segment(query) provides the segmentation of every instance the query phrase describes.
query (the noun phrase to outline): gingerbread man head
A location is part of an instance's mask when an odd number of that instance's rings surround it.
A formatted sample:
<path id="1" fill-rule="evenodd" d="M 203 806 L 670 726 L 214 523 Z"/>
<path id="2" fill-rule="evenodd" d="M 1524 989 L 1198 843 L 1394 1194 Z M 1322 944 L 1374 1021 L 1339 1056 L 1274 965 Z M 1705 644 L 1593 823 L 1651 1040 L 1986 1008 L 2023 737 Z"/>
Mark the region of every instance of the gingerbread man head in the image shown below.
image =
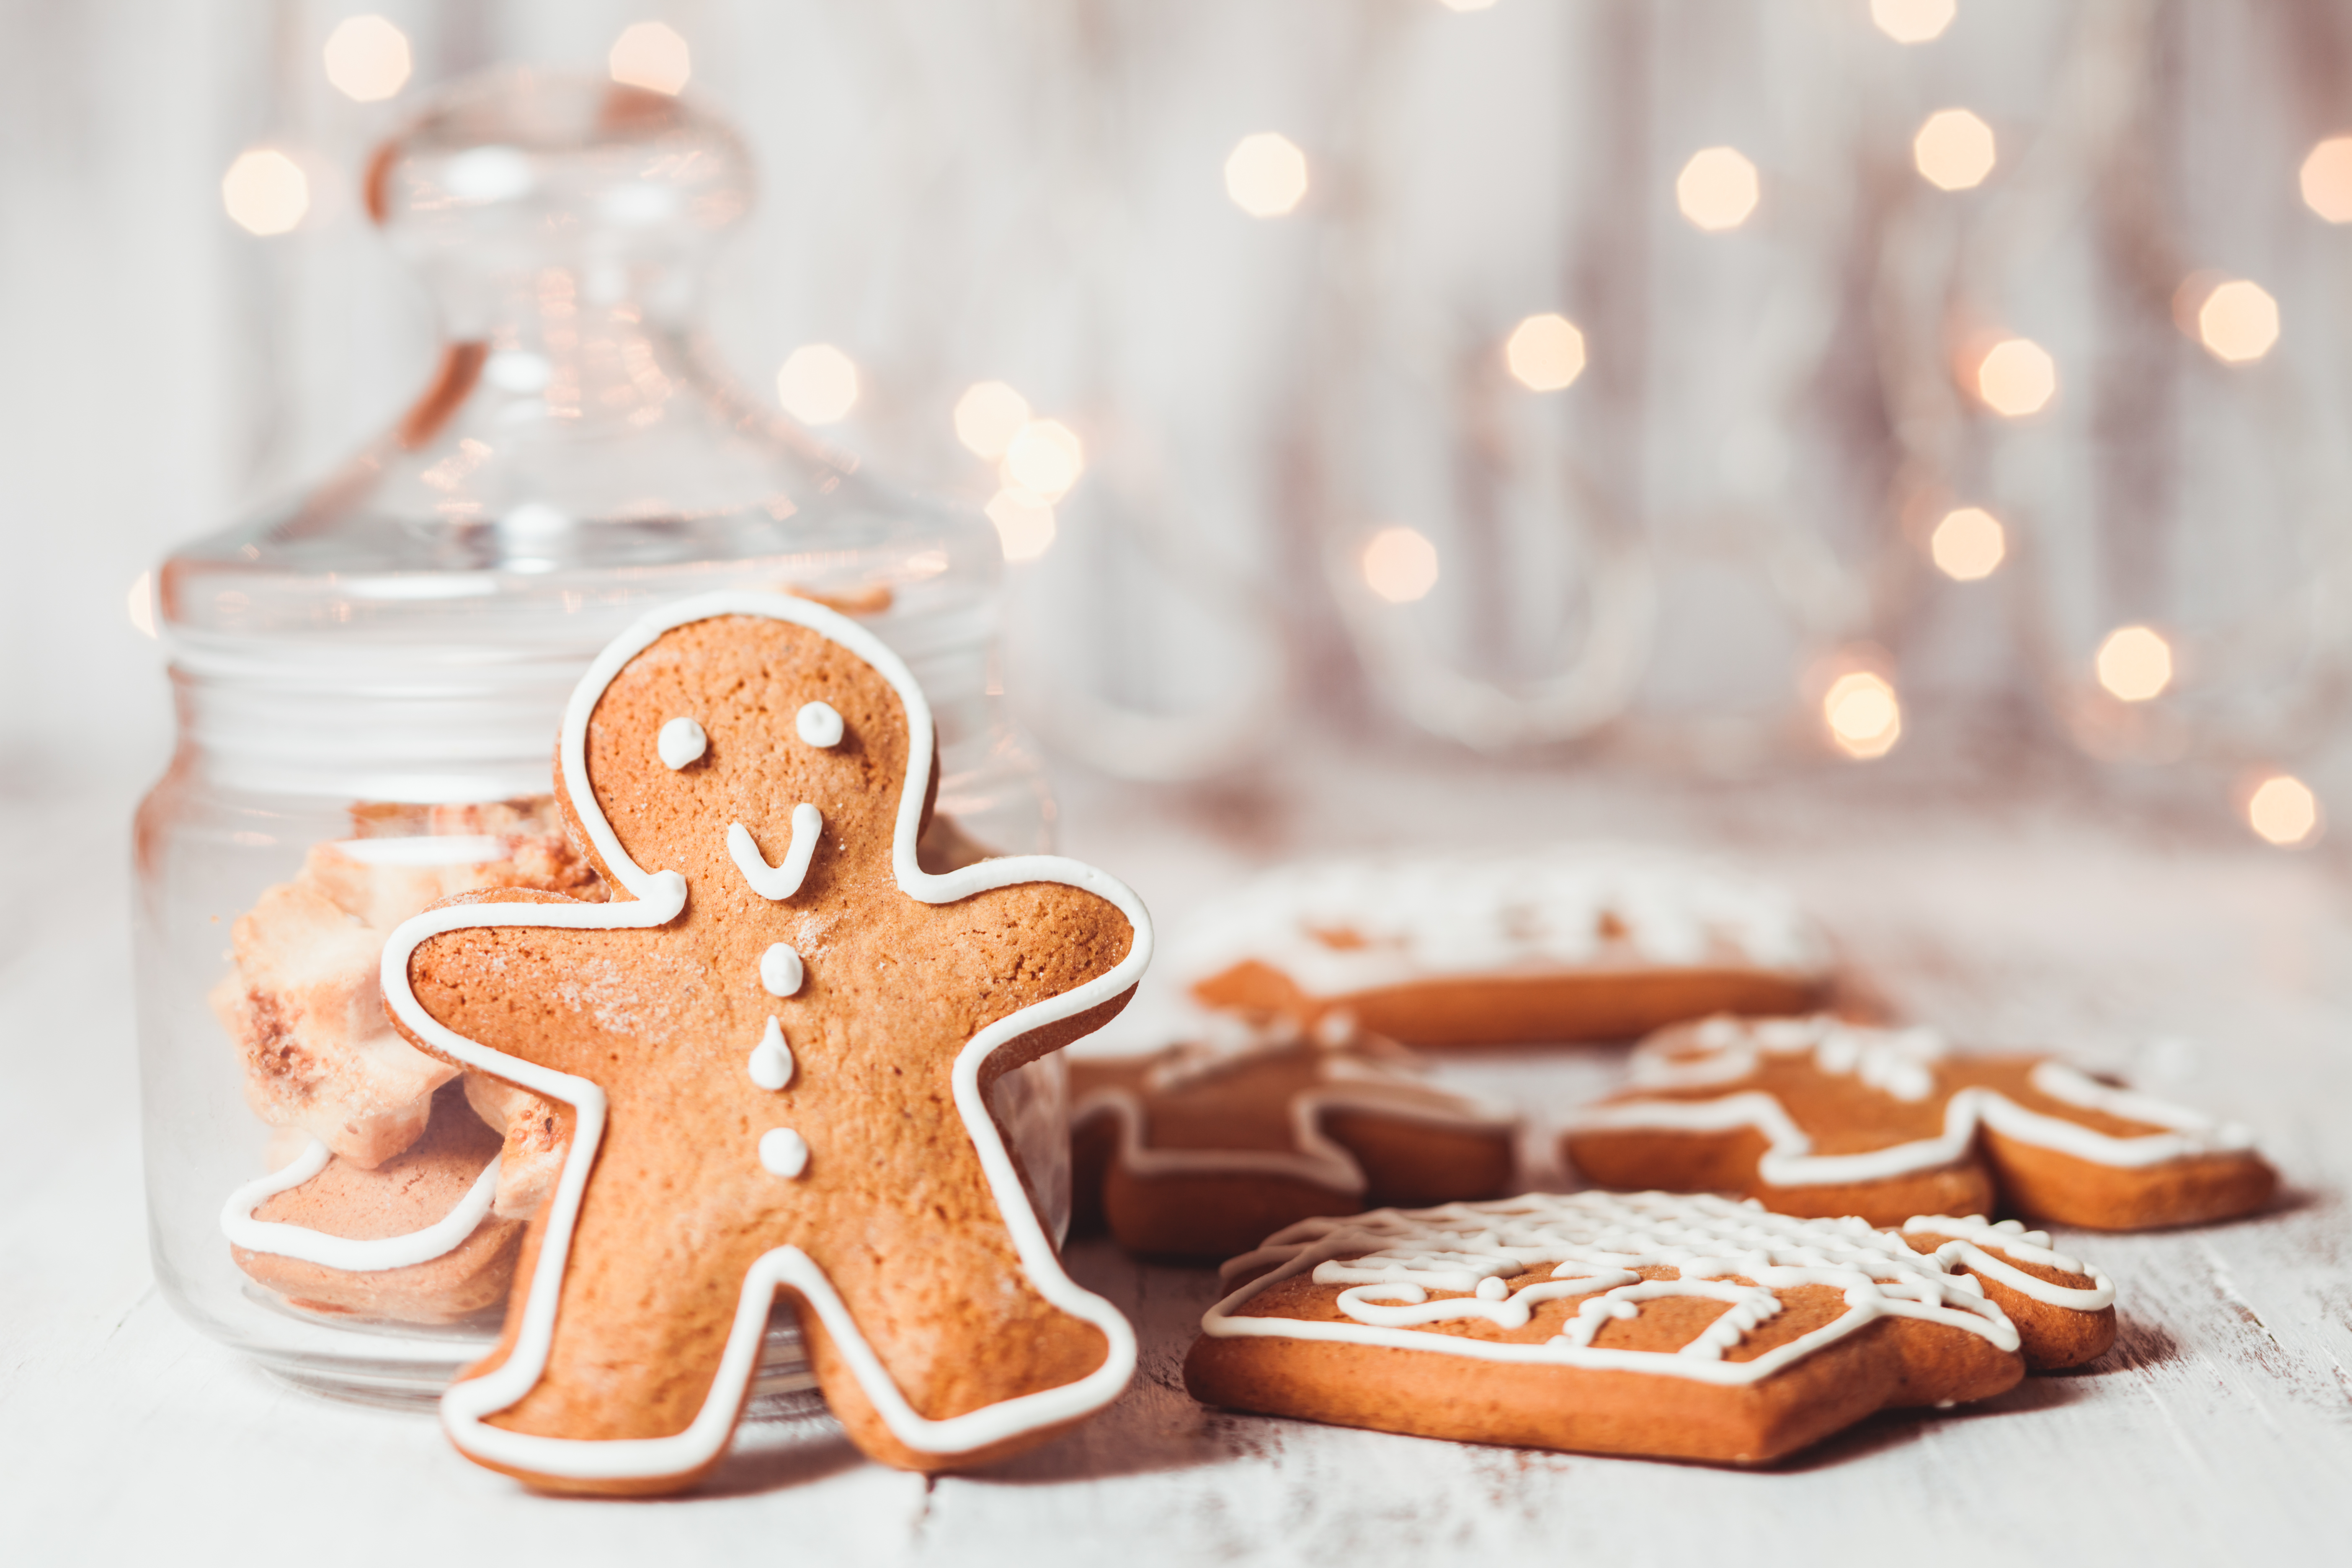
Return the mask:
<path id="1" fill-rule="evenodd" d="M 384 950 L 383 989 L 396 1027 L 421 1047 L 568 1105 L 574 1132 L 558 1190 L 534 1223 L 501 1346 L 446 1396 L 445 1426 L 469 1458 L 553 1489 L 609 1492 L 676 1489 L 717 1463 L 741 1409 L 774 1294 L 793 1300 L 822 1387 L 856 1441 L 877 1458 L 925 1470 L 974 1464 L 1040 1440 L 1115 1399 L 1133 1369 L 1134 1336 L 1120 1314 L 1064 1274 L 987 1102 L 1001 1073 L 1090 1032 L 1124 1005 L 1150 957 L 1150 928 L 1139 900 L 1101 871 L 1057 857 L 1002 858 L 935 877 L 917 864 L 936 746 L 928 702 L 898 656 L 845 616 L 796 598 L 719 594 L 657 612 L 607 647 L 573 695 L 559 745 L 557 786 L 575 833 L 615 893 L 609 904 L 507 892 L 453 900 L 402 925 Z"/>

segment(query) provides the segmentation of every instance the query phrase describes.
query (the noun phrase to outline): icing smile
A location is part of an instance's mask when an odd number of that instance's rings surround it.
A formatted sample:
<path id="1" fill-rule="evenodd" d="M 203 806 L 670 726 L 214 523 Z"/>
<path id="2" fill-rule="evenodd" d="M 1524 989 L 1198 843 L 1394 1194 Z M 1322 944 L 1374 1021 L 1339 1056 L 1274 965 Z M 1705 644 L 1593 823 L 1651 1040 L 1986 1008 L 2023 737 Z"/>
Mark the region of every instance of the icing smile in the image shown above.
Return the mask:
<path id="1" fill-rule="evenodd" d="M 739 822 L 731 824 L 726 836 L 729 853 L 752 889 L 770 901 L 787 900 L 799 891 L 823 835 L 824 822 L 818 807 L 803 802 L 794 807 L 791 819 L 792 837 L 782 863 L 772 866 L 766 861 L 749 831 Z"/>

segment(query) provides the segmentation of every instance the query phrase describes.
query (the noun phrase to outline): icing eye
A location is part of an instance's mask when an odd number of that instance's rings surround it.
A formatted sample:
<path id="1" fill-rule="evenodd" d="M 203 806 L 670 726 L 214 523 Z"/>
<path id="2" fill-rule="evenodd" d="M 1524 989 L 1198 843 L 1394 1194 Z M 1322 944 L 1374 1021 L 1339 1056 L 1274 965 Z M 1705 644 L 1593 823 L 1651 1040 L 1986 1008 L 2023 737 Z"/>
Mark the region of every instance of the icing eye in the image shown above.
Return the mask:
<path id="1" fill-rule="evenodd" d="M 670 720 L 663 725 L 657 735 L 656 749 L 661 761 L 671 770 L 680 770 L 704 755 L 707 746 L 707 733 L 694 718 L 681 716 Z"/>
<path id="2" fill-rule="evenodd" d="M 845 732 L 844 720 L 835 709 L 822 701 L 811 701 L 801 708 L 796 718 L 796 730 L 803 742 L 821 749 L 829 749 L 839 743 Z"/>

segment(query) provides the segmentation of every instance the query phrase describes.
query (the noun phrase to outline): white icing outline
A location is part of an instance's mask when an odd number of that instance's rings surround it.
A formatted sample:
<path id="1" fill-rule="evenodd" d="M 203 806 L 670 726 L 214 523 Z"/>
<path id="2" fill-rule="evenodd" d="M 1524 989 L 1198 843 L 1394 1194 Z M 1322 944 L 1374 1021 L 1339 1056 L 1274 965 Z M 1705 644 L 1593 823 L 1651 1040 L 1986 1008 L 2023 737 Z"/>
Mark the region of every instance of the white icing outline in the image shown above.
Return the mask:
<path id="1" fill-rule="evenodd" d="M 1909 1103 L 1931 1098 L 1937 1084 L 1932 1067 L 1950 1055 L 1948 1041 L 1937 1030 L 1917 1026 L 1892 1029 L 1853 1024 L 1828 1013 L 1791 1018 L 1745 1019 L 1719 1013 L 1688 1027 L 1669 1027 L 1642 1043 L 1628 1061 L 1631 1085 L 1643 1089 L 1692 1089 L 1735 1081 L 1757 1071 L 1765 1058 L 1811 1056 L 1819 1069 L 1831 1075 L 1857 1077 L 1866 1086 Z"/>
<path id="2" fill-rule="evenodd" d="M 1147 1143 L 1149 1111 L 1142 1096 L 1131 1086 L 1111 1085 L 1089 1091 L 1071 1109 L 1070 1124 L 1074 1131 L 1097 1117 L 1113 1117 L 1120 1126 L 1117 1162 L 1132 1174 L 1146 1179 L 1218 1174 L 1254 1174 L 1297 1179 L 1353 1196 L 1368 1190 L 1369 1178 L 1355 1156 L 1324 1131 L 1323 1118 L 1333 1111 L 1360 1111 L 1443 1127 L 1505 1130 L 1517 1127 L 1517 1115 L 1475 1097 L 1444 1090 L 1363 1057 L 1346 1057 L 1348 1078 L 1325 1077 L 1291 1094 L 1286 1109 L 1295 1148 L 1288 1150 L 1159 1148 Z M 1239 1064 L 1236 1059 L 1178 1078 L 1181 1083 Z M 1326 1057 L 1317 1066 L 1325 1074 L 1339 1063 Z M 1398 1089 L 1426 1098 L 1417 1102 L 1406 1100 Z M 1285 1042 L 1266 1048 L 1266 1055 L 1289 1047 Z"/>
<path id="3" fill-rule="evenodd" d="M 630 898 L 602 904 L 470 903 L 425 911 L 396 927 L 384 947 L 381 974 L 386 1004 L 404 1026 L 445 1055 L 574 1108 L 575 1128 L 553 1195 L 511 1353 L 497 1369 L 454 1384 L 441 1400 L 443 1427 L 463 1453 L 510 1469 L 583 1481 L 682 1476 L 713 1461 L 728 1443 L 761 1345 L 775 1289 L 792 1288 L 815 1310 L 864 1394 L 898 1442 L 925 1455 L 959 1455 L 1094 1414 L 1118 1397 L 1131 1378 L 1138 1352 L 1132 1327 L 1115 1307 L 1066 1276 L 985 1104 L 982 1069 L 1009 1042 L 1118 996 L 1138 983 L 1151 956 L 1152 927 L 1140 899 L 1107 872 L 1059 856 L 1006 856 L 936 876 L 920 868 L 915 849 L 937 741 L 929 703 L 901 658 L 866 628 L 809 600 L 747 593 L 719 593 L 690 598 L 650 614 L 606 647 L 583 678 L 567 705 L 559 755 L 563 782 L 583 832 Z M 593 1082 L 479 1046 L 437 1022 L 418 1003 L 407 980 L 410 955 L 427 938 L 462 929 L 517 926 L 582 930 L 659 928 L 683 911 L 688 884 L 676 870 L 646 871 L 623 850 L 586 778 L 585 739 L 589 719 L 611 679 L 635 657 L 672 628 L 727 614 L 760 616 L 803 626 L 858 656 L 887 681 L 900 699 L 908 728 L 908 759 L 893 837 L 893 869 L 901 890 L 935 905 L 1022 883 L 1050 882 L 1088 890 L 1120 910 L 1133 931 L 1129 953 L 1104 975 L 990 1024 L 959 1050 L 950 1076 L 955 1102 L 1028 1282 L 1052 1305 L 1095 1327 L 1107 1340 L 1104 1363 L 1082 1379 L 934 1421 L 908 1404 L 818 1264 L 796 1246 L 774 1247 L 749 1268 L 720 1364 L 700 1411 L 684 1431 L 663 1437 L 586 1441 L 509 1431 L 485 1420 L 523 1399 L 545 1372 L 570 1246 L 607 1115 L 607 1095 Z"/>
<path id="4" fill-rule="evenodd" d="M 1984 1215 L 1958 1217 L 1939 1215 L 1911 1217 L 1902 1227 L 1904 1234 L 1939 1235 L 1951 1237 L 1936 1250 L 1936 1257 L 1960 1265 L 2037 1301 L 2078 1311 L 2095 1312 L 2113 1306 L 2116 1295 L 2112 1282 L 2100 1269 L 2052 1249 L 2047 1232 L 2027 1230 L 2020 1221 L 1989 1222 Z M 2011 1258 L 2091 1277 L 2095 1283 L 2089 1289 L 2063 1287 L 2028 1273 L 1982 1249 L 1994 1247 Z"/>
<path id="5" fill-rule="evenodd" d="M 2029 1080 L 2037 1090 L 2066 1103 L 2170 1129 L 2161 1132 L 2119 1138 L 2030 1109 L 1990 1088 L 1971 1085 L 1956 1090 L 1946 1104 L 1943 1131 L 1938 1136 L 1850 1154 L 1819 1155 L 1777 1097 L 1757 1089 L 1705 1100 L 1635 1100 L 1590 1106 L 1568 1120 L 1566 1134 L 1609 1131 L 1727 1131 L 1748 1127 L 1763 1134 L 1769 1144 L 1757 1167 L 1759 1179 L 1773 1186 L 1790 1187 L 1882 1180 L 1955 1164 L 1969 1155 L 1980 1130 L 2113 1169 L 2141 1169 L 2194 1156 L 2252 1150 L 2253 1135 L 2240 1124 L 2219 1122 L 2194 1110 L 2098 1083 L 2063 1063 L 2044 1059 L 2031 1070 Z M 1761 1025 L 1746 1026 L 1748 1040 L 1686 1035 L 1671 1041 L 1700 1040 L 1742 1066 L 1728 1080 L 1706 1054 L 1676 1058 L 1645 1045 L 1635 1051 L 1633 1077 L 1643 1088 L 1708 1086 L 1747 1076 L 1761 1054 L 1790 1054 L 1762 1037 Z M 1857 1043 L 1854 1070 L 1880 1092 L 1889 1092 L 1887 1081 L 1874 1079 L 1869 1045 Z M 1837 1037 L 1880 1035 L 1897 1041 L 1916 1031 L 1883 1031 L 1837 1024 Z M 1775 1020 L 1784 1026 L 1807 1020 Z"/>
<path id="6" fill-rule="evenodd" d="M 2200 1143 L 2198 1152 L 2252 1150 L 2256 1142 L 2251 1130 L 2241 1123 L 2220 1121 L 2190 1108 L 2100 1082 L 2064 1062 L 2051 1058 L 2036 1064 L 2028 1078 L 2034 1089 L 2060 1102 L 2131 1121 L 2168 1128 Z"/>
<path id="7" fill-rule="evenodd" d="M 808 802 L 796 805 L 791 816 L 791 838 L 782 861 L 772 868 L 767 863 L 748 829 L 739 822 L 730 824 L 726 839 L 730 856 L 755 893 L 771 901 L 783 901 L 798 893 L 821 840 L 824 823 L 819 808 Z"/>
<path id="8" fill-rule="evenodd" d="M 313 1137 L 301 1155 L 283 1168 L 238 1186 L 228 1197 L 221 1213 L 220 1228 L 232 1244 L 251 1252 L 284 1257 L 352 1273 L 383 1272 L 432 1260 L 451 1252 L 475 1232 L 493 1207 L 500 1161 L 495 1154 L 457 1205 L 438 1221 L 420 1230 L 376 1239 L 350 1238 L 289 1223 L 256 1220 L 252 1213 L 268 1198 L 307 1183 L 324 1170 L 332 1151 L 325 1142 Z"/>
<path id="9" fill-rule="evenodd" d="M 1725 1385 L 1752 1384 L 1884 1316 L 1911 1317 L 1975 1332 L 2006 1352 L 2021 1348 L 2016 1328 L 1975 1280 L 1859 1219 L 1801 1219 L 1707 1194 L 1590 1191 L 1302 1221 L 1221 1268 L 1224 1279 L 1270 1262 L 1274 1267 L 1214 1304 L 1201 1320 L 1204 1336 L 1315 1340 L 1371 1345 L 1497 1362 L 1641 1372 Z M 1595 1277 L 1651 1262 L 1678 1268 L 1681 1279 L 1623 1284 L 1581 1308 L 1567 1331 L 1541 1343 L 1485 1341 L 1373 1323 L 1234 1315 L 1270 1286 L 1311 1269 L 1317 1284 L 1405 1284 L 1474 1293 L 1462 1301 L 1431 1303 L 1492 1319 L 1507 1303 L 1475 1293 L 1487 1280 L 1518 1277 L 1543 1261 L 1578 1286 L 1561 1296 L 1595 1289 Z M 1601 1349 L 1590 1343 L 1604 1320 L 1653 1295 L 1720 1294 L 1735 1305 L 1677 1352 Z M 1843 1287 L 1848 1310 L 1827 1324 L 1744 1363 L 1721 1359 L 1766 1313 L 1748 1292 L 1815 1283 Z M 1736 1274 L 1755 1285 L 1696 1288 Z M 1581 1226 L 1589 1240 L 1563 1234 Z"/>

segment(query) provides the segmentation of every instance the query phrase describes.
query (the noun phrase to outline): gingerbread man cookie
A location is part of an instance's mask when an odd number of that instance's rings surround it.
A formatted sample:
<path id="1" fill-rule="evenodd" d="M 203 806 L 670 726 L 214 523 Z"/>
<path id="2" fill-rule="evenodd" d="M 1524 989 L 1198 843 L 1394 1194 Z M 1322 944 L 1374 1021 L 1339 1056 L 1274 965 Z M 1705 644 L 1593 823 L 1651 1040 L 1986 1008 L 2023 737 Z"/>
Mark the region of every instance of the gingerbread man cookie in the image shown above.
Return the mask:
<path id="1" fill-rule="evenodd" d="M 1803 1019 L 1711 1019 L 1659 1032 L 1634 1050 L 1632 1088 L 1578 1113 L 1562 1141 L 1567 1157 L 1592 1182 L 1608 1187 L 1738 1192 L 1785 1214 L 1861 1216 L 1885 1225 L 1919 1213 L 1999 1212 L 2099 1229 L 2131 1229 L 2215 1220 L 2254 1212 L 2269 1201 L 2278 1180 L 2243 1128 L 2103 1082 L 2042 1055 L 1955 1055 L 1935 1030 L 1873 1028 L 1819 1015 Z"/>
<path id="2" fill-rule="evenodd" d="M 1297 1220 L 1372 1205 L 1413 1205 L 1494 1196 L 1510 1190 L 1517 1119 L 1507 1108 L 1436 1088 L 1400 1046 L 1357 1029 L 1344 1014 L 1328 1014 L 1309 1031 L 1288 1018 L 1209 1017 L 1198 1021 L 1198 1039 L 1142 1058 L 1073 1059 L 1070 1063 L 1074 1184 L 1079 1221 L 1098 1220 L 1127 1249 L 1146 1255 L 1221 1258 Z"/>
<path id="3" fill-rule="evenodd" d="M 936 776 L 929 705 L 901 660 L 874 636 L 824 607 L 782 596 L 717 594 L 652 615 L 604 650 L 573 694 L 559 743 L 557 784 L 572 829 L 613 895 L 599 905 L 548 895 L 471 895 L 405 922 L 384 949 L 383 991 L 397 1028 L 419 1047 L 561 1105 L 571 1132 L 553 1194 L 533 1220 L 502 1342 L 444 1397 L 444 1427 L 468 1458 L 555 1490 L 618 1493 L 677 1490 L 718 1462 L 743 1403 L 774 1295 L 789 1296 L 830 1405 L 868 1455 L 926 1471 L 973 1464 L 1033 1444 L 1104 1407 L 1128 1383 L 1136 1349 L 1126 1320 L 1065 1274 L 988 1105 L 1001 1074 L 1089 1032 L 1124 1006 L 1150 955 L 1150 922 L 1133 893 L 1095 868 L 1051 857 L 1005 858 L 933 876 L 916 858 Z"/>
<path id="4" fill-rule="evenodd" d="M 1568 845 L 1503 854 L 1347 859 L 1296 864 L 1269 873 L 1199 915 L 1171 950 L 1179 976 L 1210 1006 L 1283 1012 L 1307 1019 L 1344 1008 L 1371 1030 L 1419 1047 L 1634 1037 L 1664 1024 L 1726 1009 L 1763 1014 L 1800 1012 L 1822 1004 L 1832 975 L 1827 942 L 1785 892 L 1736 872 L 1670 852 L 1609 845 Z"/>
<path id="5" fill-rule="evenodd" d="M 1858 1220 L 1795 1219 L 1709 1195 L 1581 1193 L 1301 1222 L 1224 1267 L 1236 1288 L 1206 1313 L 1184 1374 L 1196 1398 L 1233 1408 L 1455 1440 L 1753 1465 L 1789 1455 L 1880 1409 L 1979 1400 L 2012 1387 L 2032 1364 L 2058 1364 L 2112 1336 L 2112 1289 L 2012 1233 L 1937 1216 L 1915 1238 L 1874 1229 Z M 1998 1305 L 1994 1286 L 2037 1309 L 2031 1331 Z"/>

